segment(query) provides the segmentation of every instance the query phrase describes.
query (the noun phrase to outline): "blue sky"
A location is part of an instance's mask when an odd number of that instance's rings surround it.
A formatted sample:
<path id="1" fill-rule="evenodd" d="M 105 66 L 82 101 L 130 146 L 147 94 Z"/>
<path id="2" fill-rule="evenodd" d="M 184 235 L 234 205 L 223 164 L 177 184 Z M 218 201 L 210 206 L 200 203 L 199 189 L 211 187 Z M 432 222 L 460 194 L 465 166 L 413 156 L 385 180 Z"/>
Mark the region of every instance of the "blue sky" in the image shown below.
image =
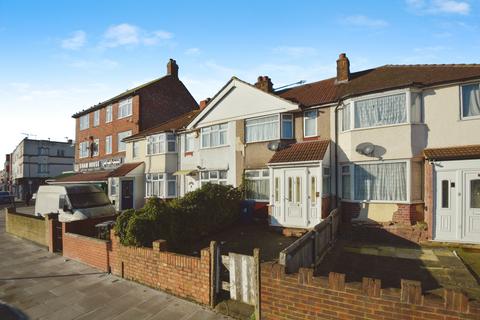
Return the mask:
<path id="1" fill-rule="evenodd" d="M 62 140 L 74 137 L 74 123 L 72 114 L 132 87 L 165 74 L 165 65 L 169 58 L 176 59 L 180 67 L 180 77 L 197 100 L 212 96 L 233 75 L 253 83 L 258 75 L 269 75 L 276 87 L 301 80 L 314 81 L 333 76 L 335 72 L 335 62 L 340 52 L 346 52 L 351 62 L 352 72 L 385 64 L 447 63 L 478 63 L 480 47 L 479 24 L 480 0 L 440 0 L 284 1 L 83 1 L 0 1 L 0 120 L 4 139 L 0 142 L 0 155 L 10 152 L 23 137 L 22 133 L 34 134 L 38 138 Z"/>

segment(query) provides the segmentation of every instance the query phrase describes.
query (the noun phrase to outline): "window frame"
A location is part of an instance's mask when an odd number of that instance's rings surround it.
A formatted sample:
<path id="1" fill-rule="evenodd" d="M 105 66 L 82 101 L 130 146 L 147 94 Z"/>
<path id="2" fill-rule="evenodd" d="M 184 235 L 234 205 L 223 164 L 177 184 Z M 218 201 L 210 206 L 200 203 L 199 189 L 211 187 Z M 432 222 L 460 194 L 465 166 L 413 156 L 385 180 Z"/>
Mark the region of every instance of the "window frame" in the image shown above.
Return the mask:
<path id="1" fill-rule="evenodd" d="M 97 138 L 93 140 L 93 144 L 97 145 L 96 146 L 96 150 L 93 150 L 92 154 L 92 158 L 93 157 L 99 156 L 100 146 L 100 140 L 101 139 Z"/>
<path id="2" fill-rule="evenodd" d="M 128 130 L 126 131 L 118 132 L 117 135 L 117 152 L 125 152 L 126 150 L 126 143 L 121 141 L 127 137 L 132 135 L 132 130 Z M 122 138 L 120 138 L 120 135 L 125 133 L 129 133 Z M 120 149 L 120 145 L 123 144 L 125 146 L 123 150 Z"/>
<path id="3" fill-rule="evenodd" d="M 177 136 L 173 133 L 159 133 L 157 134 L 150 135 L 146 137 L 146 155 L 149 156 L 165 154 L 172 153 L 177 153 Z M 168 147 L 170 142 L 174 142 L 175 146 L 174 151 L 169 151 Z M 156 152 L 152 152 L 154 146 L 156 146 Z M 169 136 L 174 138 L 169 140 Z M 163 148 L 160 147 L 163 146 Z"/>
<path id="4" fill-rule="evenodd" d="M 313 137 L 317 137 L 318 135 L 318 110 L 316 109 L 310 109 L 312 110 L 307 110 L 303 112 L 303 136 L 306 138 Z M 306 124 L 307 120 L 313 120 L 308 118 L 307 118 L 306 114 L 308 113 L 312 113 L 315 112 L 314 124 L 315 124 L 314 134 L 312 135 L 307 135 L 306 132 Z"/>
<path id="5" fill-rule="evenodd" d="M 203 186 L 203 183 L 211 183 L 216 184 L 227 185 L 228 177 L 228 170 L 204 170 L 200 172 L 199 177 L 200 186 Z M 203 174 L 205 174 L 206 172 L 209 176 L 207 179 L 203 178 Z M 215 171 L 217 178 L 212 178 L 211 175 Z M 225 172 L 225 178 L 221 178 L 221 172 Z"/>
<path id="6" fill-rule="evenodd" d="M 460 106 L 460 120 L 471 120 L 480 119 L 480 115 L 472 116 L 464 116 L 463 111 L 463 87 L 473 85 L 478 85 L 480 90 L 480 82 L 469 82 L 471 83 L 466 83 L 459 85 Z"/>
<path id="7" fill-rule="evenodd" d="M 139 158 L 139 141 L 133 141 L 132 144 L 132 158 L 135 159 Z"/>
<path id="8" fill-rule="evenodd" d="M 100 124 L 100 110 L 95 110 L 93 113 L 93 127 L 98 127 Z"/>
<path id="9" fill-rule="evenodd" d="M 79 129 L 80 131 L 89 129 L 90 125 L 90 114 L 88 114 L 80 116 L 79 121 Z"/>
<path id="10" fill-rule="evenodd" d="M 112 135 L 109 135 L 105 137 L 105 154 L 112 154 Z"/>
<path id="11" fill-rule="evenodd" d="M 185 143 L 184 152 L 193 152 L 194 150 L 195 135 L 194 132 L 189 132 L 184 135 L 185 139 Z M 189 141 L 191 141 L 191 145 L 189 149 Z"/>
<path id="12" fill-rule="evenodd" d="M 247 190 L 244 197 L 248 200 L 253 200 L 261 202 L 268 202 L 270 197 L 270 171 L 267 167 L 262 169 L 248 169 L 244 170 L 244 180 L 247 181 L 259 181 L 266 180 L 267 182 L 268 190 L 266 196 L 267 197 L 263 199 L 259 198 L 251 198 L 247 196 Z M 258 176 L 254 177 L 247 177 L 247 173 L 252 173 L 254 172 L 258 172 Z"/>
<path id="13" fill-rule="evenodd" d="M 133 100 L 130 96 L 130 98 L 123 99 L 119 101 L 118 106 L 118 112 L 117 119 L 121 119 L 126 118 L 132 116 L 133 110 Z M 124 115 L 124 111 L 123 111 L 126 106 L 127 108 L 128 113 L 125 113 Z"/>
<path id="14" fill-rule="evenodd" d="M 111 104 L 107 106 L 106 109 L 105 113 L 106 113 L 105 119 L 105 123 L 109 123 L 113 121 L 113 105 Z"/>
<path id="15" fill-rule="evenodd" d="M 225 123 L 221 123 L 205 127 L 200 128 L 200 148 L 203 149 L 208 149 L 228 146 L 228 132 L 229 126 L 228 122 L 223 122 Z M 217 145 L 212 146 L 211 142 L 212 140 L 212 134 L 218 134 L 218 142 L 219 144 Z M 220 142 L 221 132 L 225 132 L 225 142 L 224 144 L 220 144 Z M 208 146 L 204 146 L 204 136 L 205 136 L 208 135 L 209 137 L 209 142 Z M 225 128 L 220 128 L 225 125 Z M 213 129 L 214 127 L 218 127 L 218 130 L 217 128 Z"/>
<path id="16" fill-rule="evenodd" d="M 322 196 L 329 195 L 332 193 L 331 182 L 331 170 L 329 166 L 323 166 L 322 169 Z M 328 192 L 326 192 L 325 184 L 327 181 L 328 185 L 327 183 L 328 188 Z M 324 181 L 325 179 L 326 181 L 326 182 Z"/>
<path id="17" fill-rule="evenodd" d="M 88 147 L 89 142 L 87 141 L 83 141 L 79 143 L 79 158 L 87 158 L 89 156 Z"/>

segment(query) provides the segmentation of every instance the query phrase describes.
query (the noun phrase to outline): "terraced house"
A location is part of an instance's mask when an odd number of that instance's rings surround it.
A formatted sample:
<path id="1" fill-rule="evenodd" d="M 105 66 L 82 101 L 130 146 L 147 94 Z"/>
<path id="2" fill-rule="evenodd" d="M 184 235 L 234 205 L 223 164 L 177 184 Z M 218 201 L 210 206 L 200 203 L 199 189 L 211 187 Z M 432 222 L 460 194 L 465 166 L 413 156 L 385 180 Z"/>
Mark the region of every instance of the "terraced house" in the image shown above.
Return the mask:
<path id="1" fill-rule="evenodd" d="M 84 182 L 97 183 L 107 187 L 108 177 L 116 177 L 130 173 L 132 166 L 122 167 L 125 162 L 126 150 L 126 145 L 123 139 L 188 112 L 198 109 L 198 105 L 178 76 L 178 66 L 175 60 L 170 59 L 167 65 L 167 75 L 126 91 L 105 101 L 73 115 L 76 120 L 76 128 L 75 175 L 58 179 L 55 183 L 73 183 Z M 133 200 L 137 191 L 131 180 L 124 180 L 122 186 L 110 185 L 110 193 L 115 195 L 118 207 L 124 209 L 134 206 Z M 117 195 L 117 190 L 122 193 Z"/>

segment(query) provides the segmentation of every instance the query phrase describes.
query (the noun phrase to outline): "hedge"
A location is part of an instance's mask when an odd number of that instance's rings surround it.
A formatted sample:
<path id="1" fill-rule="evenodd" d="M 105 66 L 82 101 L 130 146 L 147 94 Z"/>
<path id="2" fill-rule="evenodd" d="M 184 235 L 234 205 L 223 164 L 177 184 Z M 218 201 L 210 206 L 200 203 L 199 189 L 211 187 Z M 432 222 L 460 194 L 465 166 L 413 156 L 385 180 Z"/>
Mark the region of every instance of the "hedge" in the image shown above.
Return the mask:
<path id="1" fill-rule="evenodd" d="M 159 239 L 167 240 L 170 247 L 179 247 L 186 243 L 190 243 L 207 235 L 221 230 L 237 221 L 240 215 L 240 202 L 243 194 L 238 188 L 208 183 L 201 188 L 187 194 L 183 197 L 167 201 L 163 201 L 157 198 L 150 198 L 142 209 L 136 210 L 131 209 L 125 211 L 118 216 L 115 231 L 120 238 L 121 244 L 133 246 L 150 246 L 153 241 Z"/>

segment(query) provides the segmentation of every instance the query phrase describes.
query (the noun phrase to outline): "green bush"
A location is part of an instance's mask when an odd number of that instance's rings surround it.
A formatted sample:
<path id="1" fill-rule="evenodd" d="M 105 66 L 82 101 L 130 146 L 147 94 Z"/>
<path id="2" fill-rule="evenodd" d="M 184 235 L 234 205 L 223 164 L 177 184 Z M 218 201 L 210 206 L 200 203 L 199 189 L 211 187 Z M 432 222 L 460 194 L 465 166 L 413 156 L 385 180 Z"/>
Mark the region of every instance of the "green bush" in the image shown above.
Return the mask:
<path id="1" fill-rule="evenodd" d="M 155 239 L 166 239 L 170 247 L 177 247 L 196 240 L 230 225 L 239 218 L 240 210 L 241 191 L 233 187 L 213 184 L 206 184 L 201 188 L 187 194 L 184 197 L 167 201 L 162 201 L 156 198 L 150 198 L 141 210 L 128 210 L 119 215 L 115 229 L 116 233 L 120 238 L 121 243 L 125 245 L 142 246 L 150 246 Z"/>

